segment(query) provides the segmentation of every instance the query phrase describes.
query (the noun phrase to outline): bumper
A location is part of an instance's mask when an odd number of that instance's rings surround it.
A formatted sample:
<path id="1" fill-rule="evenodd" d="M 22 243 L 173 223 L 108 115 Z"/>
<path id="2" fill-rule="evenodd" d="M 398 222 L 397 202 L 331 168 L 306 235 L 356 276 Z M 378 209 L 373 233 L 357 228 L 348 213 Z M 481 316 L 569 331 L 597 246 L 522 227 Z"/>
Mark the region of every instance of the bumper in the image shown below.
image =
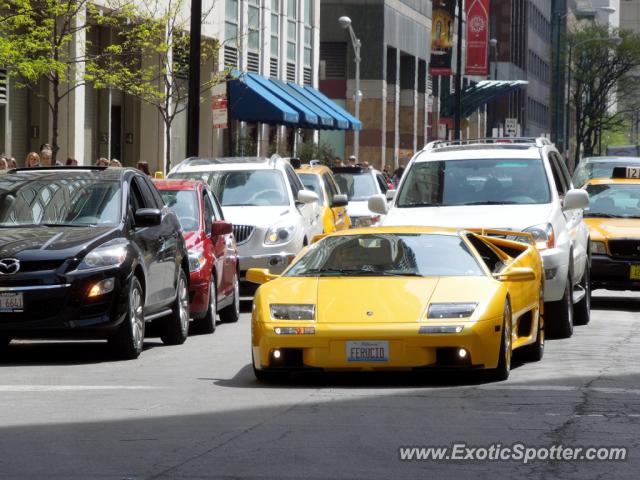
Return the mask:
<path id="1" fill-rule="evenodd" d="M 568 276 L 568 252 L 557 248 L 545 250 L 540 251 L 545 275 L 544 290 L 544 301 L 549 302 L 562 300 Z"/>
<path id="2" fill-rule="evenodd" d="M 0 293 L 23 293 L 24 312 L 4 312 L 0 314 L 0 333 L 10 337 L 27 339 L 38 338 L 76 338 L 99 339 L 107 338 L 115 332 L 127 313 L 128 303 L 129 277 L 119 277 L 117 269 L 73 276 L 69 275 L 64 283 L 53 285 L 0 285 Z M 111 277 L 115 278 L 114 288 L 110 293 L 90 299 L 86 296 L 90 286 L 99 281 Z"/>
<path id="3" fill-rule="evenodd" d="M 501 334 L 500 329 L 502 318 L 475 322 L 454 322 L 447 325 L 464 325 L 463 331 L 455 334 L 419 334 L 419 328 L 425 324 L 329 324 L 285 322 L 252 322 L 252 340 L 254 364 L 257 369 L 317 368 L 335 370 L 398 370 L 429 367 L 493 368 L 497 366 Z M 388 360 L 364 362 L 348 360 L 347 341 L 388 341 Z M 315 334 L 299 335 L 275 335 L 274 328 L 292 326 L 315 327 Z M 462 347 L 469 353 L 464 360 L 458 358 L 457 353 Z M 272 352 L 277 349 L 283 353 L 280 359 L 275 359 Z"/>
<path id="4" fill-rule="evenodd" d="M 619 260 L 613 259 L 605 255 L 600 255 L 592 254 L 591 284 L 593 289 L 623 290 L 640 291 L 640 280 L 631 280 L 630 275 L 631 265 L 640 265 L 640 262 L 635 262 L 628 260 Z"/>

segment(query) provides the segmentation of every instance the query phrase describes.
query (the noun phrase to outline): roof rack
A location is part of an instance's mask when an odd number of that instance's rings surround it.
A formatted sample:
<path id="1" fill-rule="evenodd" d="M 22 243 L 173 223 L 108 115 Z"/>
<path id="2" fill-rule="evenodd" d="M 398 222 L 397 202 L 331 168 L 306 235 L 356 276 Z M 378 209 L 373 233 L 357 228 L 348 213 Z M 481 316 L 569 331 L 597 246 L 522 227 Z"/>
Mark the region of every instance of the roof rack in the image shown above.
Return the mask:
<path id="1" fill-rule="evenodd" d="M 449 147 L 475 145 L 479 144 L 488 145 L 494 144 L 499 145 L 507 145 L 511 144 L 524 145 L 530 145 L 540 147 L 552 145 L 552 143 L 549 139 L 542 137 L 498 137 L 496 138 L 484 138 L 446 141 L 442 140 L 429 142 L 424 148 L 424 150 L 432 150 Z"/>
<path id="2" fill-rule="evenodd" d="M 271 157 L 246 156 L 230 157 L 190 157 L 182 161 L 174 168 L 178 170 L 182 167 L 195 166 L 217 165 L 222 164 L 247 163 L 274 163 L 280 157 L 276 155 L 272 155 Z"/>

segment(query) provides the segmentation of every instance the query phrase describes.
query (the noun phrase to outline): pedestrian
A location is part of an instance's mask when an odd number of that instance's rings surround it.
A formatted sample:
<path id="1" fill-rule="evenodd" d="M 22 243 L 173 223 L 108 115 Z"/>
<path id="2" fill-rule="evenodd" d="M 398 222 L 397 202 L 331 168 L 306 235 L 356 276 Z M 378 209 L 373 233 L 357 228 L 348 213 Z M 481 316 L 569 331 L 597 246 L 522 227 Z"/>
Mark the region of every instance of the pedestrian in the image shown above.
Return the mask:
<path id="1" fill-rule="evenodd" d="M 25 166 L 28 168 L 40 167 L 40 156 L 35 152 L 30 152 L 26 157 L 25 162 Z"/>
<path id="2" fill-rule="evenodd" d="M 18 168 L 17 162 L 15 158 L 14 157 L 10 157 L 8 160 L 9 168 L 11 169 Z"/>
<path id="3" fill-rule="evenodd" d="M 343 166 L 342 158 L 340 156 L 336 156 L 334 159 L 333 163 L 334 167 L 339 167 Z"/>
<path id="4" fill-rule="evenodd" d="M 96 161 L 95 166 L 102 167 L 108 167 L 110 163 L 108 159 L 103 157 L 101 157 Z"/>
<path id="5" fill-rule="evenodd" d="M 4 156 L 0 156 L 0 170 L 7 170 L 8 168 L 8 164 L 7 160 Z"/>
<path id="6" fill-rule="evenodd" d="M 77 166 L 78 164 L 78 163 L 77 159 L 70 157 L 69 157 L 66 162 L 66 165 L 69 166 Z"/>
<path id="7" fill-rule="evenodd" d="M 149 165 L 148 167 L 148 162 L 144 161 L 139 161 L 136 168 L 147 175 L 150 176 Z"/>
<path id="8" fill-rule="evenodd" d="M 348 163 L 350 164 L 347 166 L 353 167 L 357 166 L 357 159 L 355 155 L 351 155 L 349 158 Z"/>
<path id="9" fill-rule="evenodd" d="M 392 179 L 393 184 L 397 187 L 404 173 L 405 169 L 405 163 L 400 161 L 400 165 L 394 172 Z"/>
<path id="10" fill-rule="evenodd" d="M 110 160 L 109 166 L 112 167 L 122 167 L 122 165 L 120 161 L 118 159 L 114 158 Z"/>
<path id="11" fill-rule="evenodd" d="M 370 167 L 370 165 L 368 161 L 364 161 L 362 164 L 362 165 L 364 168 L 369 169 Z"/>
<path id="12" fill-rule="evenodd" d="M 40 162 L 42 166 L 51 166 L 52 164 L 52 157 L 53 151 L 49 148 L 47 143 L 45 146 L 46 147 L 41 150 L 40 155 Z"/>

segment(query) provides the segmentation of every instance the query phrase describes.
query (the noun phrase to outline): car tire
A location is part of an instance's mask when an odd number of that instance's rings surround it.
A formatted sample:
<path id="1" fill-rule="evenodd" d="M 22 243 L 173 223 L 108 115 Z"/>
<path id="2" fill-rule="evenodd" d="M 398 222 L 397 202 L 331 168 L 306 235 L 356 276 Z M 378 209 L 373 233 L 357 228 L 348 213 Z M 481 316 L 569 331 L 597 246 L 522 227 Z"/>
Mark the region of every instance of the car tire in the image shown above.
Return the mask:
<path id="1" fill-rule="evenodd" d="M 544 310 L 543 292 L 540 293 L 539 315 L 536 341 L 532 344 L 523 347 L 518 350 L 522 359 L 529 362 L 536 362 L 541 360 L 544 354 L 545 338 L 544 313 L 543 308 Z"/>
<path id="2" fill-rule="evenodd" d="M 546 318 L 546 329 L 549 337 L 558 338 L 568 338 L 572 336 L 573 332 L 573 318 L 574 310 L 572 294 L 572 277 L 570 272 L 566 282 L 565 289 L 562 299 L 557 302 L 550 302 L 545 306 Z"/>
<path id="3" fill-rule="evenodd" d="M 0 336 L 0 353 L 5 353 L 8 349 L 9 346 L 12 340 L 12 338 L 7 336 L 1 335 Z"/>
<path id="4" fill-rule="evenodd" d="M 240 316 L 240 304 L 239 281 L 239 277 L 236 272 L 234 283 L 233 299 L 231 304 L 224 308 L 220 312 L 220 318 L 222 323 L 234 323 L 238 321 Z"/>
<path id="5" fill-rule="evenodd" d="M 217 293 L 215 285 L 215 276 L 212 272 L 209 288 L 209 307 L 204 317 L 196 320 L 194 320 L 193 326 L 197 333 L 204 334 L 209 334 L 214 333 L 216 328 L 217 308 Z"/>
<path id="6" fill-rule="evenodd" d="M 511 309 L 509 299 L 506 299 L 503 315 L 502 332 L 500 344 L 498 364 L 496 368 L 488 371 L 491 380 L 496 381 L 503 381 L 508 379 L 510 373 L 512 354 L 512 340 L 511 336 L 512 324 Z"/>
<path id="7" fill-rule="evenodd" d="M 177 345 L 182 344 L 187 340 L 189 325 L 189 300 L 187 279 L 184 272 L 180 267 L 177 282 L 176 296 L 172 308 L 172 313 L 163 319 L 161 339 L 164 344 L 169 345 Z"/>
<path id="8" fill-rule="evenodd" d="M 144 311 L 144 293 L 138 278 L 134 276 L 130 282 L 128 300 L 128 310 L 125 319 L 120 326 L 116 334 L 108 340 L 117 357 L 123 360 L 130 360 L 138 358 L 142 351 L 144 346 L 145 328 Z"/>
<path id="9" fill-rule="evenodd" d="M 585 292 L 585 295 L 582 300 L 574 305 L 574 325 L 587 325 L 590 321 L 591 297 L 590 263 L 591 263 L 590 255 L 588 255 L 586 260 L 585 269 L 581 280 L 580 285 Z"/>

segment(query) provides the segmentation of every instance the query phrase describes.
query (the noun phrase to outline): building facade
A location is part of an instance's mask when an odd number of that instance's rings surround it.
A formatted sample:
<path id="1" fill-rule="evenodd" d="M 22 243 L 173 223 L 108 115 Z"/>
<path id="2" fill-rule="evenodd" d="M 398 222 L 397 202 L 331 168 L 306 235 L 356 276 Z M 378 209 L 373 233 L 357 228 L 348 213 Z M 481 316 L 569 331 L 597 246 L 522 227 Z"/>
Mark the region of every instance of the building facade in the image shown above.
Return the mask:
<path id="1" fill-rule="evenodd" d="M 202 24 L 202 38 L 221 41 L 220 58 L 201 64 L 201 75 L 204 83 L 217 72 L 229 67 L 307 85 L 318 86 L 320 0 L 203 0 L 203 12 L 208 12 Z M 59 161 L 73 156 L 82 164 L 92 164 L 98 157 L 119 158 L 124 165 L 133 166 L 140 160 L 147 161 L 152 170 L 162 170 L 166 150 L 165 129 L 161 116 L 154 107 L 116 90 L 97 90 L 88 84 L 77 88 L 63 102 L 60 118 Z M 27 89 L 19 87 L 16 81 L 9 79 L 6 71 L 0 69 L 0 152 L 9 152 L 21 165 L 28 151 L 39 151 L 41 144 L 50 143 L 51 119 L 46 104 Z M 200 111 L 199 155 L 206 156 L 223 154 L 227 142 L 224 129 L 214 129 L 209 96 L 203 95 Z M 186 111 L 176 117 L 171 130 L 171 161 L 174 165 L 186 156 Z M 84 33 L 76 34 L 73 42 L 74 48 L 84 49 L 88 41 L 96 48 L 109 44 L 113 34 L 106 29 L 96 27 L 89 31 L 89 39 Z M 253 126 L 242 125 L 243 129 L 257 129 L 264 154 L 269 140 L 278 130 L 261 125 Z M 185 28 L 187 28 L 191 5 L 186 1 L 181 4 Z M 37 93 L 46 93 L 46 84 Z"/>
<path id="2" fill-rule="evenodd" d="M 353 28 L 362 45 L 360 75 L 361 104 L 360 115 L 363 125 L 359 138 L 359 160 L 380 167 L 386 164 L 395 165 L 424 145 L 429 136 L 430 85 L 428 71 L 431 36 L 431 0 L 322 0 L 320 38 L 320 90 L 335 101 L 347 107 L 350 112 L 354 112 L 355 78 L 354 54 L 348 32 L 339 25 L 338 18 L 345 15 L 351 18 Z M 352 154 L 353 133 L 320 133 L 320 140 L 329 142 L 339 154 L 346 156 Z"/>

